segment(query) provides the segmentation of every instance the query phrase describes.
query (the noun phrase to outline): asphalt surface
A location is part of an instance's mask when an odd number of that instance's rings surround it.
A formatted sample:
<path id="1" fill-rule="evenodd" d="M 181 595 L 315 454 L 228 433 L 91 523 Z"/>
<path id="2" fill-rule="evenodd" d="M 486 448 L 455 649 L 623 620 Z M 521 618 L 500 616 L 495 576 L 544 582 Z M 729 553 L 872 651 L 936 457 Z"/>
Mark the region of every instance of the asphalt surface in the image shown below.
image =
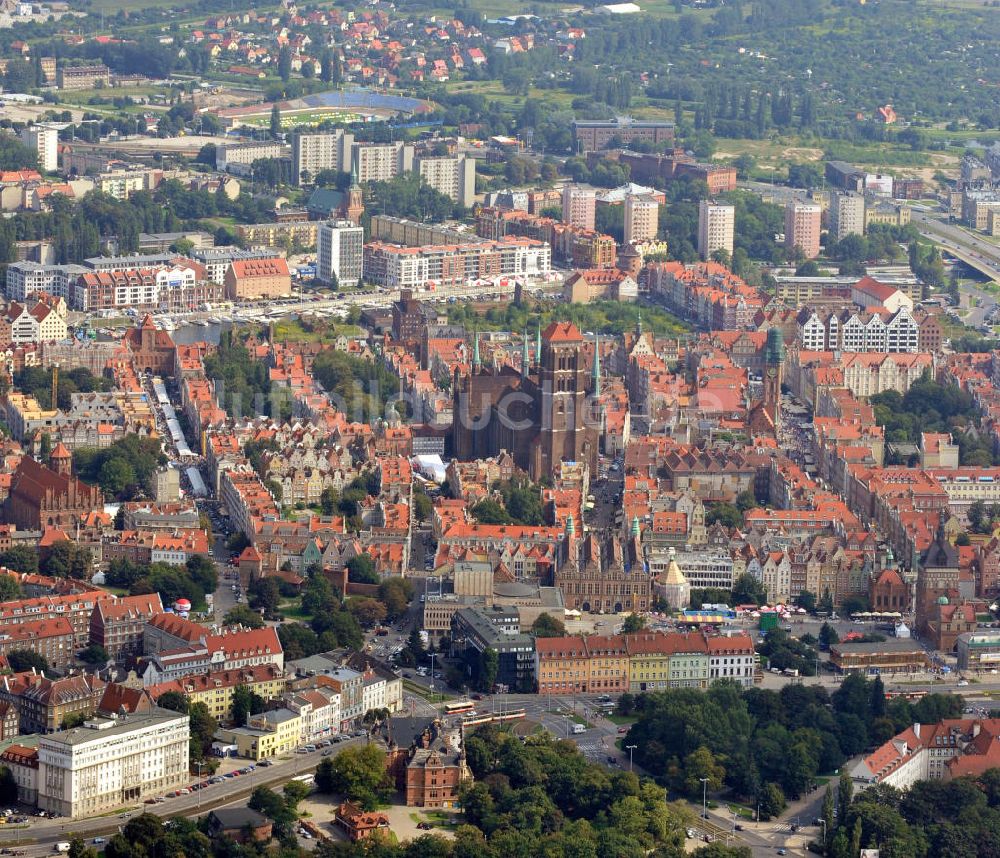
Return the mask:
<path id="1" fill-rule="evenodd" d="M 254 788 L 266 785 L 273 787 L 285 783 L 296 775 L 312 772 L 323 757 L 324 750 L 332 750 L 334 756 L 345 748 L 363 743 L 365 739 L 353 738 L 327 748 L 304 754 L 295 753 L 277 760 L 269 767 L 259 767 L 250 774 L 232 778 L 198 791 L 154 804 L 143 804 L 115 814 L 80 820 L 32 818 L 26 829 L 0 829 L 0 847 L 23 850 L 28 857 L 52 854 L 54 843 L 79 835 L 89 840 L 96 836 L 106 837 L 118 832 L 130 819 L 145 812 L 165 818 L 176 816 L 197 817 L 214 808 L 238 802 L 245 802 Z M 207 774 L 201 778 L 192 774 L 187 785 L 207 779 Z M 240 768 L 249 765 L 249 761 L 240 760 Z M 31 845 L 23 845 L 27 840 Z"/>

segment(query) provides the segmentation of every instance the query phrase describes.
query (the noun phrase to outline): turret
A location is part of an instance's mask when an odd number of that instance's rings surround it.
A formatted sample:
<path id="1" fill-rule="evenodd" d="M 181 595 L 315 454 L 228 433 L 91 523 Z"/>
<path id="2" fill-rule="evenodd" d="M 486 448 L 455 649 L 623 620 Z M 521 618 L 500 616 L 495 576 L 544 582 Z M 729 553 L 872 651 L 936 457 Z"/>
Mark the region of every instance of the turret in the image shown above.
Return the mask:
<path id="1" fill-rule="evenodd" d="M 593 381 L 593 397 L 600 397 L 601 393 L 601 378 L 600 355 L 600 349 L 599 336 L 595 334 L 595 348 L 592 373 Z"/>
<path id="2" fill-rule="evenodd" d="M 479 335 L 477 330 L 474 334 L 474 345 L 472 365 L 474 371 L 481 369 L 481 360 L 479 344 Z"/>
<path id="3" fill-rule="evenodd" d="M 526 328 L 524 331 L 522 342 L 522 360 L 521 373 L 523 377 L 527 377 L 529 370 L 530 361 L 529 348 Z"/>

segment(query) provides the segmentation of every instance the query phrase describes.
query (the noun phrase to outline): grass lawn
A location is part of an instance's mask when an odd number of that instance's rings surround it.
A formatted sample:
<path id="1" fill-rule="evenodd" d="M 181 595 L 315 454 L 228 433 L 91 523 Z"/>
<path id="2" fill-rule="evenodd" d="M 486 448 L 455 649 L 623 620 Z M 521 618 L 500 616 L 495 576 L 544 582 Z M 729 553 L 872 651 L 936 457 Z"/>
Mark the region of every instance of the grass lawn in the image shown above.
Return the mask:
<path id="1" fill-rule="evenodd" d="M 306 330 L 300 319 L 285 318 L 275 324 L 275 337 L 282 341 L 329 342 L 341 335 L 352 336 L 358 335 L 362 331 L 355 325 L 339 323 L 327 320 L 318 319 L 310 325 L 314 330 Z"/>
<path id="2" fill-rule="evenodd" d="M 433 704 L 455 699 L 454 695 L 444 694 L 436 690 L 432 692 L 420 685 L 411 681 L 403 679 L 403 688 L 413 694 L 420 697 Z"/>
<path id="3" fill-rule="evenodd" d="M 616 714 L 605 715 L 608 720 L 620 726 L 630 726 L 638 720 L 636 716 L 627 716 Z"/>
<path id="4" fill-rule="evenodd" d="M 291 599 L 279 603 L 279 613 L 287 619 L 292 619 L 305 622 L 312 618 L 310 615 L 302 610 L 300 599 Z"/>

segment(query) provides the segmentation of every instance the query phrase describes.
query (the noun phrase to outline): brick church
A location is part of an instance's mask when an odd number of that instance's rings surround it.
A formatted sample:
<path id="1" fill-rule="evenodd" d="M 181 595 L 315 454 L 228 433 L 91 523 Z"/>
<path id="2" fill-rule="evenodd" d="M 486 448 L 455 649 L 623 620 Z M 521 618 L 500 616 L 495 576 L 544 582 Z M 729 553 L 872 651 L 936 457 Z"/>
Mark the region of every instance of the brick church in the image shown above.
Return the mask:
<path id="1" fill-rule="evenodd" d="M 18 529 L 33 530 L 55 527 L 69 532 L 91 512 L 103 509 L 103 499 L 99 488 L 87 485 L 72 475 L 72 453 L 60 442 L 52 452 L 48 468 L 26 454 L 20 461 L 12 476 L 11 488 L 5 503 L 4 520 L 15 525 Z"/>
<path id="2" fill-rule="evenodd" d="M 502 449 L 510 452 L 519 468 L 527 472 L 535 482 L 555 472 L 563 461 L 586 462 L 594 475 L 597 471 L 601 421 L 597 398 L 600 393 L 600 364 L 596 356 L 588 374 L 583 335 L 573 323 L 553 322 L 538 336 L 533 361 L 525 336 L 520 370 L 508 365 L 485 367 L 481 361 L 478 336 L 474 342 L 472 372 L 467 375 L 455 374 L 452 437 L 454 458 L 466 460 L 496 456 Z"/>

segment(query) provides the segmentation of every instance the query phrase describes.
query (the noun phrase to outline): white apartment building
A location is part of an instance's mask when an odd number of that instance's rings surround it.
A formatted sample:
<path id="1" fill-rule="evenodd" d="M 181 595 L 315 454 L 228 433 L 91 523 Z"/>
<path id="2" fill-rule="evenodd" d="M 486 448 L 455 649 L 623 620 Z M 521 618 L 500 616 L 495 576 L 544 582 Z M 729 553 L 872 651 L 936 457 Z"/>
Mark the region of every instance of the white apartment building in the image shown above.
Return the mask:
<path id="1" fill-rule="evenodd" d="M 412 145 L 399 142 L 387 144 L 354 143 L 352 147 L 352 167 L 359 182 L 380 181 L 388 181 L 403 173 L 412 171 L 414 162 L 414 149 Z"/>
<path id="2" fill-rule="evenodd" d="M 568 185 L 563 188 L 562 195 L 562 221 L 567 224 L 589 230 L 595 230 L 596 196 L 596 190 L 584 188 L 573 185 Z"/>
<path id="3" fill-rule="evenodd" d="M 341 129 L 330 132 L 296 133 L 292 140 L 292 178 L 294 183 L 300 185 L 314 180 L 318 173 L 325 170 L 349 172 L 351 151 L 354 144 L 354 135 Z"/>
<path id="4" fill-rule="evenodd" d="M 819 255 L 820 251 L 821 220 L 822 210 L 820 205 L 799 200 L 792 200 L 785 206 L 785 249 L 792 250 L 797 247 L 806 259 L 812 259 Z"/>
<path id="5" fill-rule="evenodd" d="M 865 200 L 863 195 L 855 192 L 833 192 L 831 196 L 829 211 L 829 231 L 832 237 L 839 241 L 849 234 L 863 235 L 865 228 Z"/>
<path id="6" fill-rule="evenodd" d="M 21 133 L 21 140 L 23 144 L 37 152 L 38 156 L 39 168 L 50 173 L 58 170 L 59 165 L 58 152 L 58 129 L 53 126 L 44 124 L 37 124 L 25 128 Z"/>
<path id="7" fill-rule="evenodd" d="M 40 808 L 71 819 L 94 816 L 128 805 L 136 805 L 145 799 L 185 785 L 189 779 L 189 716 L 163 709 L 155 708 L 151 711 L 112 719 L 96 718 L 86 721 L 83 726 L 42 736 L 38 746 L 38 804 Z"/>
<path id="8" fill-rule="evenodd" d="M 250 176 L 252 163 L 259 159 L 270 159 L 286 157 L 290 154 L 290 146 L 276 141 L 263 140 L 241 143 L 237 143 L 218 146 L 216 150 L 216 169 L 238 175 Z"/>
<path id="9" fill-rule="evenodd" d="M 471 207 L 475 201 L 475 160 L 461 155 L 453 157 L 422 157 L 416 159 L 415 168 L 420 175 L 432 188 L 449 197 L 458 204 L 467 208 Z"/>
<path id="10" fill-rule="evenodd" d="M 60 297 L 69 301 L 72 283 L 83 273 L 90 270 L 80 265 L 44 265 L 34 262 L 23 261 L 10 263 L 7 268 L 5 288 L 7 299 L 23 302 L 40 291 L 56 297 Z"/>
<path id="11" fill-rule="evenodd" d="M 378 709 L 388 709 L 387 690 L 387 684 L 385 678 L 376 674 L 365 677 L 362 688 L 362 708 L 365 713 Z"/>
<path id="12" fill-rule="evenodd" d="M 314 688 L 301 691 L 284 699 L 287 708 L 299 715 L 301 723 L 301 737 L 303 741 L 311 741 L 340 733 L 341 719 L 341 694 L 328 688 Z"/>
<path id="13" fill-rule="evenodd" d="M 628 194 L 624 202 L 624 244 L 645 242 L 656 238 L 658 226 L 658 214 L 659 204 L 650 196 Z"/>
<path id="14" fill-rule="evenodd" d="M 709 200 L 701 200 L 699 207 L 698 240 L 698 252 L 703 260 L 709 260 L 714 252 L 721 249 L 727 251 L 731 257 L 733 251 L 735 216 L 735 209 L 733 205 L 717 203 Z"/>
<path id="15" fill-rule="evenodd" d="M 363 229 L 349 220 L 327 222 L 320 224 L 317 233 L 317 279 L 321 282 L 329 284 L 335 283 L 345 286 L 356 286 L 363 276 L 364 242 Z"/>

